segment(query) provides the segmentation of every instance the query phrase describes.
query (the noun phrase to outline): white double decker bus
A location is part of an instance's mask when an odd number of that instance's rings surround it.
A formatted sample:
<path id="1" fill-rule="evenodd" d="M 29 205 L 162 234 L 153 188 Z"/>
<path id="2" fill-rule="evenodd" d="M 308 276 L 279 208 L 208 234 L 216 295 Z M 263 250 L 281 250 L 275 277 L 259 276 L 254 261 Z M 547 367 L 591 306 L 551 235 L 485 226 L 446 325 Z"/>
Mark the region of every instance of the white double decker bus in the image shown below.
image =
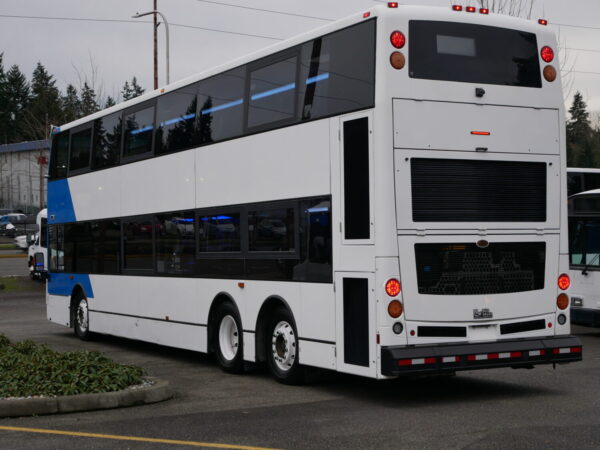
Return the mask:
<path id="1" fill-rule="evenodd" d="M 215 354 L 220 367 L 229 372 L 243 372 L 244 361 L 266 363 L 278 381 L 299 382 L 307 365 L 375 378 L 498 367 L 521 367 L 581 360 L 581 342 L 570 333 L 568 286 L 564 114 L 554 34 L 542 23 L 489 14 L 486 9 L 413 7 L 389 3 L 355 15 L 61 127 L 54 133 L 49 188 L 50 276 L 47 299 L 48 319 L 70 327 L 83 339 L 96 332 Z"/>

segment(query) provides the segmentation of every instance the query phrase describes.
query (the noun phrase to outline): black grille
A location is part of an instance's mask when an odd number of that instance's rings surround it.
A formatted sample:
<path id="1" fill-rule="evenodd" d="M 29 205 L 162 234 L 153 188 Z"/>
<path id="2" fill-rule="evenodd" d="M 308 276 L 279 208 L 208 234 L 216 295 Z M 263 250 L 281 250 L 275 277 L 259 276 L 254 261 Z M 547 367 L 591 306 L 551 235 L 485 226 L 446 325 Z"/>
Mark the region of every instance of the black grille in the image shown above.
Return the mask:
<path id="1" fill-rule="evenodd" d="M 418 326 L 418 337 L 466 337 L 466 327 L 449 327 L 427 326 Z"/>
<path id="2" fill-rule="evenodd" d="M 501 325 L 500 328 L 501 334 L 510 334 L 531 331 L 536 330 L 545 329 L 546 325 L 544 318 L 537 320 L 522 322 Z"/>
<path id="3" fill-rule="evenodd" d="M 546 218 L 546 164 L 534 162 L 491 161 L 444 159 L 412 158 L 411 163 L 411 170 L 413 221 L 418 222 L 544 222 Z"/>
<path id="4" fill-rule="evenodd" d="M 544 288 L 545 254 L 545 242 L 528 242 L 526 243 L 491 243 L 485 248 L 480 248 L 471 243 L 441 244 L 415 244 L 418 288 L 420 294 L 437 295 L 479 295 L 501 293 L 520 292 L 540 289 Z"/>

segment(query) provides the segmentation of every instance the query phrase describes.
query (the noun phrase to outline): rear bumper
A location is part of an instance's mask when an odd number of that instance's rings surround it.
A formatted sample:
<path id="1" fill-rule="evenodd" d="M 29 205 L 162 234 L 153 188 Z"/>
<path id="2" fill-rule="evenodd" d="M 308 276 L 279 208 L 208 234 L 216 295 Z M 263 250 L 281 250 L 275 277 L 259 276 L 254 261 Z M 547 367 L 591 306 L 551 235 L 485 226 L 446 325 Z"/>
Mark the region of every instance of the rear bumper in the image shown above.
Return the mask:
<path id="1" fill-rule="evenodd" d="M 600 310 L 572 307 L 570 312 L 571 322 L 575 324 L 586 325 L 584 326 L 600 327 Z"/>
<path id="2" fill-rule="evenodd" d="M 431 346 L 397 347 L 381 347 L 381 364 L 382 374 L 386 376 L 396 376 L 404 374 L 426 374 L 504 367 L 528 367 L 539 364 L 574 362 L 582 360 L 582 345 L 580 339 L 574 336 L 555 337 L 508 340 L 482 343 L 446 344 Z"/>

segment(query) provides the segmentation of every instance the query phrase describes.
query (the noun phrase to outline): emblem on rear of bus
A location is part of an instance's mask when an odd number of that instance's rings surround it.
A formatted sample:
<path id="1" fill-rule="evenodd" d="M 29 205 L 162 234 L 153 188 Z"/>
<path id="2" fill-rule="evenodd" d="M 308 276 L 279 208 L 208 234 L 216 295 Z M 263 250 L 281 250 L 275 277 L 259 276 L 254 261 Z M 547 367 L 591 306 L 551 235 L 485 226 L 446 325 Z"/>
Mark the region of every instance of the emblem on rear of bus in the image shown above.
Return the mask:
<path id="1" fill-rule="evenodd" d="M 476 319 L 489 319 L 493 318 L 493 313 L 488 308 L 484 308 L 480 310 L 476 309 L 473 309 L 473 318 Z"/>

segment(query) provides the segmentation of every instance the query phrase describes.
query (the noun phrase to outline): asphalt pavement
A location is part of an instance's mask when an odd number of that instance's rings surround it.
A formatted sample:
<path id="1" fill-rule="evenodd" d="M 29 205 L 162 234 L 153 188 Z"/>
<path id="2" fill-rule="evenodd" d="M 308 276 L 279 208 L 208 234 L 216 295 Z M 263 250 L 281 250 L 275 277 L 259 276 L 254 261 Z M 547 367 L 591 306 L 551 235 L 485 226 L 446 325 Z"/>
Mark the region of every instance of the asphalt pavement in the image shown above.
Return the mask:
<path id="1" fill-rule="evenodd" d="M 379 381 L 333 373 L 323 374 L 304 386 L 286 386 L 277 383 L 260 367 L 243 375 L 231 375 L 221 372 L 212 358 L 201 354 L 107 336 L 88 342 L 79 341 L 69 329 L 46 322 L 44 293 L 0 293 L 0 331 L 13 340 L 30 339 L 46 343 L 56 350 L 100 350 L 116 361 L 145 367 L 149 375 L 170 381 L 175 398 L 158 404 L 110 410 L 0 420 L 0 449 L 62 449 L 68 447 L 103 449 L 122 448 L 136 449 L 197 447 L 318 449 L 331 448 L 600 448 L 600 330 L 574 326 L 572 331 L 581 338 L 584 346 L 583 361 L 562 366 L 539 366 L 531 370 L 498 369 L 458 373 L 456 377 Z"/>

